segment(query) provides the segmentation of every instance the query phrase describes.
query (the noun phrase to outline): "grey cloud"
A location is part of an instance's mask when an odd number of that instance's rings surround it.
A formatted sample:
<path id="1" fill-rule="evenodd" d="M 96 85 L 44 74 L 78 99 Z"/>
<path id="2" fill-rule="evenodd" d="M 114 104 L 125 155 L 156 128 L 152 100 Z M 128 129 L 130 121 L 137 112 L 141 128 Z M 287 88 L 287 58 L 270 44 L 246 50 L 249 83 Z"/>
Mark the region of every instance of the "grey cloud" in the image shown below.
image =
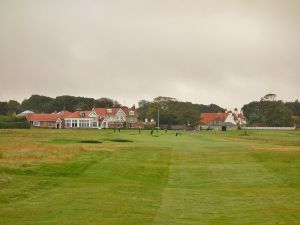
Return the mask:
<path id="1" fill-rule="evenodd" d="M 157 1 L 120 0 L 110 1 L 72 1 L 68 0 L 54 1 L 46 0 L 42 1 L 32 0 L 21 1 L 3 0 L 0 5 L 0 100 L 16 99 L 20 101 L 35 93 L 53 96 L 68 94 L 95 97 L 107 96 L 118 99 L 122 103 L 132 104 L 143 98 L 150 100 L 159 95 L 171 96 L 183 100 L 207 104 L 214 103 L 230 108 L 258 99 L 268 92 L 273 92 L 285 100 L 294 100 L 300 97 L 298 86 L 300 67 L 300 2 L 295 0 L 275 0 L 257 1 L 253 0 L 203 1 L 190 0 L 186 1 L 173 0 Z"/>

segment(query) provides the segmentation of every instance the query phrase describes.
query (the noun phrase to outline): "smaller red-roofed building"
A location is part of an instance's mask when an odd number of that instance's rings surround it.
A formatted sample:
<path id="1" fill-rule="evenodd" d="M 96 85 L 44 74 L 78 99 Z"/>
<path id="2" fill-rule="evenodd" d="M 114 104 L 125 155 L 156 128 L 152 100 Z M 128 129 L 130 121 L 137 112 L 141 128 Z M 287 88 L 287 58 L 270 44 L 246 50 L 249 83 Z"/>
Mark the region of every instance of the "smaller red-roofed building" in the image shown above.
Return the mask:
<path id="1" fill-rule="evenodd" d="M 35 127 L 54 128 L 64 128 L 64 121 L 65 117 L 69 115 L 71 113 L 67 111 L 62 111 L 58 113 L 47 114 L 29 113 L 23 113 L 16 115 L 19 116 L 24 116 L 31 125 Z"/>
<path id="2" fill-rule="evenodd" d="M 238 113 L 236 108 L 234 112 L 235 113 L 229 112 L 225 112 L 223 113 L 219 112 L 205 113 L 201 113 L 199 122 L 197 126 L 198 130 L 205 130 L 209 129 L 220 130 L 237 129 L 239 125 L 240 126 L 244 126 L 246 123 L 245 117 L 244 117 L 242 112 Z"/>

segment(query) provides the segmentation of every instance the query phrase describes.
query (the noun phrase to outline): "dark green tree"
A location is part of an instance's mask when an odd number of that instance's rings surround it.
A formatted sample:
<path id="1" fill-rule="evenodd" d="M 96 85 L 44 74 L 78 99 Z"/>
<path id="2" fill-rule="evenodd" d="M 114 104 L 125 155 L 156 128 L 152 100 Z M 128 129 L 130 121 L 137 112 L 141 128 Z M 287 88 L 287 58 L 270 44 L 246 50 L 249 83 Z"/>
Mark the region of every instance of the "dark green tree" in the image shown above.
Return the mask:
<path id="1" fill-rule="evenodd" d="M 75 107 L 76 110 L 90 110 L 91 108 L 87 103 L 83 102 L 79 102 Z"/>
<path id="2" fill-rule="evenodd" d="M 183 125 L 185 124 L 194 125 L 199 121 L 201 112 L 224 112 L 224 109 L 216 105 L 212 104 L 207 106 L 207 105 L 194 104 L 190 102 L 181 102 L 174 98 L 168 97 L 164 97 L 160 96 L 156 98 L 151 102 L 148 102 L 144 100 L 139 103 L 139 109 L 142 113 L 142 118 L 149 118 L 149 119 L 153 118 L 157 120 L 158 107 L 160 111 L 160 124 L 170 125 L 174 125 L 178 124 Z"/>
<path id="3" fill-rule="evenodd" d="M 138 110 L 137 108 L 139 115 L 140 119 L 145 120 L 148 111 L 151 103 L 148 101 L 144 100 L 140 100 L 138 103 Z"/>
<path id="4" fill-rule="evenodd" d="M 251 102 L 243 106 L 242 110 L 243 110 L 244 114 L 246 117 L 249 125 L 252 126 L 275 126 L 273 127 L 280 126 L 293 126 L 292 111 L 281 101 L 269 100 L 265 100 L 267 99 L 263 97 L 261 101 L 257 101 Z"/>
<path id="5" fill-rule="evenodd" d="M 113 107 L 114 103 L 114 101 L 112 99 L 104 97 L 100 98 L 96 100 L 95 101 L 95 107 L 99 108 L 103 108 L 107 107 L 109 108 Z"/>
<path id="6" fill-rule="evenodd" d="M 93 98 L 78 97 L 67 95 L 62 95 L 64 96 L 59 96 L 55 98 L 53 105 L 52 111 L 61 111 L 64 109 L 65 109 L 69 111 L 74 111 L 78 108 L 82 108 L 84 110 L 92 109 L 93 106 L 95 101 Z"/>
<path id="7" fill-rule="evenodd" d="M 292 112 L 294 116 L 298 116 L 299 118 L 300 114 L 300 102 L 297 100 L 293 102 L 286 102 L 285 104 Z"/>
<path id="8" fill-rule="evenodd" d="M 53 107 L 54 99 L 50 97 L 39 95 L 32 95 L 29 99 L 25 99 L 21 104 L 21 107 L 22 111 L 27 110 L 31 110 L 37 113 L 50 113 L 53 111 Z"/>
<path id="9" fill-rule="evenodd" d="M 10 100 L 8 103 L 8 114 L 10 114 L 19 113 L 20 111 L 20 107 L 21 107 L 20 103 L 14 100 Z"/>
<path id="10" fill-rule="evenodd" d="M 0 102 L 0 115 L 7 115 L 8 113 L 8 109 L 9 111 L 8 107 L 8 103 L 6 102 Z"/>

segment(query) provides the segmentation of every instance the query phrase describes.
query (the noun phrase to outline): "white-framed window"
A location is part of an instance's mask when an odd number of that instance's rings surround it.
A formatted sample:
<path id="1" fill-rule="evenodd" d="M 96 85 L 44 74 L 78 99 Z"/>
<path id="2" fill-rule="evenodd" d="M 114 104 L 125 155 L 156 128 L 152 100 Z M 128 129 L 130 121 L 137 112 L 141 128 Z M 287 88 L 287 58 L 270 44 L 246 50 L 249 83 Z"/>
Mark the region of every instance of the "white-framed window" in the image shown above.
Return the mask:
<path id="1" fill-rule="evenodd" d="M 33 121 L 33 126 L 40 126 L 40 121 Z"/>
<path id="2" fill-rule="evenodd" d="M 76 128 L 77 126 L 77 120 L 72 120 L 72 128 Z"/>
<path id="3" fill-rule="evenodd" d="M 107 109 L 107 113 L 112 113 L 112 109 Z"/>
<path id="4" fill-rule="evenodd" d="M 81 128 L 85 128 L 89 127 L 89 120 L 79 120 L 79 127 Z"/>
<path id="5" fill-rule="evenodd" d="M 66 118 L 65 122 L 65 126 L 66 128 L 70 128 L 71 126 L 71 120 L 67 120 Z"/>
<path id="6" fill-rule="evenodd" d="M 132 111 L 129 111 L 129 115 L 134 115 L 134 111 L 130 110 Z"/>

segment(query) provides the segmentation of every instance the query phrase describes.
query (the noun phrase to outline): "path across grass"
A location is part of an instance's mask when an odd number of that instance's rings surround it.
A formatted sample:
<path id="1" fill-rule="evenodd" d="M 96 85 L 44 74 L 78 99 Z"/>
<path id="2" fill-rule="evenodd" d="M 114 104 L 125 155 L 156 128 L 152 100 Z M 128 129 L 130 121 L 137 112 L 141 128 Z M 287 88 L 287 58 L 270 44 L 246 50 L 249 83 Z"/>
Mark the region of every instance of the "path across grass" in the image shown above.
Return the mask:
<path id="1" fill-rule="evenodd" d="M 0 130 L 0 224 L 126 224 L 130 225 L 155 224 L 242 224 L 300 224 L 300 132 L 249 132 L 249 136 L 240 136 L 240 132 L 218 132 L 185 133 L 177 138 L 173 132 L 161 132 L 152 137 L 148 131 L 143 131 L 139 136 L 138 131 L 123 131 L 116 133 L 110 130 L 42 130 Z"/>

